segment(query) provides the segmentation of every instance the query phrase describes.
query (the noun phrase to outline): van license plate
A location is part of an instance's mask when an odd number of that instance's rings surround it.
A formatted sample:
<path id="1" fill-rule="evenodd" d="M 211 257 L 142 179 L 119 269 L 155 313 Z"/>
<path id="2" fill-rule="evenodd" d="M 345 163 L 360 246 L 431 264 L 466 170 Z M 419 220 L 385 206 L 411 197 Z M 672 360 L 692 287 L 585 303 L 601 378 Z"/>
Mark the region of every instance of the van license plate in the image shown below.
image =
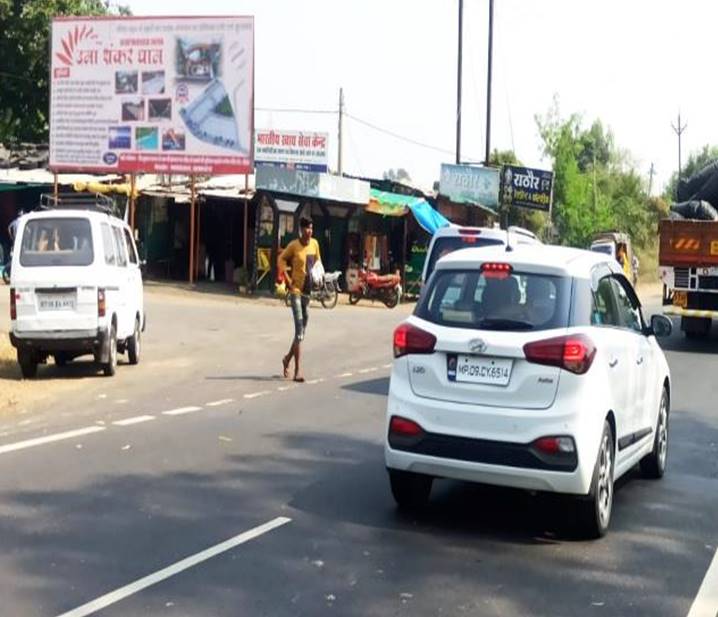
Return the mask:
<path id="1" fill-rule="evenodd" d="M 489 385 L 504 386 L 509 383 L 513 364 L 513 360 L 467 355 L 459 355 L 449 358 L 448 377 L 450 381 Z"/>
<path id="2" fill-rule="evenodd" d="M 56 294 L 58 295 L 44 296 L 39 297 L 39 306 L 40 310 L 45 311 L 74 310 L 76 306 L 76 300 L 75 295 L 71 294 Z"/>

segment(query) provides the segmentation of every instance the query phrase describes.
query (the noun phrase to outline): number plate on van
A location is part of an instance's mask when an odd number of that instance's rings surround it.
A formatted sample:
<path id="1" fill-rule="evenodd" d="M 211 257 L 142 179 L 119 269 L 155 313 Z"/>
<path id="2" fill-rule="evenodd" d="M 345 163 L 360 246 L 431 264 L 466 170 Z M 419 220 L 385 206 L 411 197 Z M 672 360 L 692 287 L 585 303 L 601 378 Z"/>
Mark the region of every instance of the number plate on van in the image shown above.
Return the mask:
<path id="1" fill-rule="evenodd" d="M 42 311 L 75 310 L 76 306 L 76 298 L 75 294 L 53 294 L 51 295 L 42 295 L 38 296 L 39 308 Z"/>

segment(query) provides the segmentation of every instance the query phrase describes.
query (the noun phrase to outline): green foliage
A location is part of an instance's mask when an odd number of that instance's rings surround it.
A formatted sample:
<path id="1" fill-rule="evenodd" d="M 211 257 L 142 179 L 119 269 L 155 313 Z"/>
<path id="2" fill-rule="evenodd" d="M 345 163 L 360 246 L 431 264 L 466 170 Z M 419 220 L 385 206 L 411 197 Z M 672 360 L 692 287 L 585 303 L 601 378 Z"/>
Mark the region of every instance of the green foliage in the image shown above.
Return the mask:
<path id="1" fill-rule="evenodd" d="M 667 214 L 668 207 L 664 200 L 648 198 L 642 179 L 626 155 L 616 147 L 612 133 L 604 128 L 599 120 L 594 121 L 589 130 L 583 129 L 581 117 L 575 114 L 564 119 L 559 112 L 558 103 L 556 99 L 548 114 L 535 118 L 543 142 L 545 155 L 552 159 L 554 172 L 554 194 L 553 221 L 558 243 L 585 248 L 597 232 L 614 229 L 628 233 L 637 247 L 650 247 L 656 242 L 657 221 Z"/>
<path id="2" fill-rule="evenodd" d="M 103 15 L 112 12 L 128 14 L 127 8 L 111 9 L 108 2 L 100 0 L 0 0 L 0 57 L 2 61 L 0 76 L 3 85 L 0 89 L 0 142 L 44 141 L 48 139 L 49 85 L 50 60 L 49 55 L 50 24 L 53 17 L 61 15 Z"/>

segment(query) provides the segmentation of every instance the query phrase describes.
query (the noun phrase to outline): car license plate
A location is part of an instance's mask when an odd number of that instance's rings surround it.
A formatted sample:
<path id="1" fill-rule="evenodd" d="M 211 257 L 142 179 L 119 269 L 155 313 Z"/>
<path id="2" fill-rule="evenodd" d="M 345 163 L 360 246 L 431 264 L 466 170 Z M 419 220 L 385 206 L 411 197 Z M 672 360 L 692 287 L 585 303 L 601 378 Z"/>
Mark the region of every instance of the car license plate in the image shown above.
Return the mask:
<path id="1" fill-rule="evenodd" d="M 76 306 L 76 298 L 74 294 L 57 294 L 53 295 L 39 296 L 39 306 L 40 310 L 45 311 L 74 310 Z"/>
<path id="2" fill-rule="evenodd" d="M 448 371 L 448 377 L 450 381 L 472 383 L 486 385 L 504 386 L 509 383 L 513 364 L 513 360 L 469 355 L 449 356 Z"/>

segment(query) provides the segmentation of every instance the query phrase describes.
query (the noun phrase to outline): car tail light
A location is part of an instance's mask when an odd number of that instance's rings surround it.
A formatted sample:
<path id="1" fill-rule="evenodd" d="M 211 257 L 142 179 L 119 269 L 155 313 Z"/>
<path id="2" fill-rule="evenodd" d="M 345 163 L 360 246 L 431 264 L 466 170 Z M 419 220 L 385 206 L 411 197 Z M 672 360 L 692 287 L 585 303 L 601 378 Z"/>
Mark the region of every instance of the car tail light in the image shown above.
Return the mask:
<path id="1" fill-rule="evenodd" d="M 404 355 L 411 354 L 429 354 L 433 353 L 436 342 L 436 338 L 434 335 L 408 323 L 404 323 L 397 327 L 394 332 L 393 343 L 394 357 L 398 358 Z"/>
<path id="2" fill-rule="evenodd" d="M 529 343 L 524 346 L 524 354 L 529 362 L 543 365 L 556 366 L 577 374 L 585 374 L 590 368 L 596 353 L 596 347 L 590 338 L 581 334 L 553 338 Z"/>
<path id="3" fill-rule="evenodd" d="M 481 271 L 484 277 L 484 278 L 499 279 L 508 278 L 512 271 L 512 265 L 505 263 L 484 263 L 481 267 Z"/>
<path id="4" fill-rule="evenodd" d="M 544 454 L 552 456 L 564 454 L 572 454 L 576 451 L 574 440 L 570 437 L 563 436 L 559 437 L 543 437 L 536 440 L 531 444 L 533 448 Z"/>
<path id="5" fill-rule="evenodd" d="M 98 289 L 97 298 L 97 305 L 98 317 L 105 317 L 106 313 L 106 293 L 104 289 Z"/>
<path id="6" fill-rule="evenodd" d="M 17 299 L 16 294 L 14 288 L 10 288 L 10 314 L 11 320 L 16 320 L 17 316 L 17 305 L 16 303 Z"/>
<path id="7" fill-rule="evenodd" d="M 460 228 L 459 230 L 459 234 L 463 236 L 476 236 L 481 234 L 481 230 L 479 229 Z"/>
<path id="8" fill-rule="evenodd" d="M 392 416 L 390 423 L 389 431 L 390 435 L 406 437 L 416 437 L 422 435 L 424 431 L 419 424 L 411 420 L 398 416 Z"/>

